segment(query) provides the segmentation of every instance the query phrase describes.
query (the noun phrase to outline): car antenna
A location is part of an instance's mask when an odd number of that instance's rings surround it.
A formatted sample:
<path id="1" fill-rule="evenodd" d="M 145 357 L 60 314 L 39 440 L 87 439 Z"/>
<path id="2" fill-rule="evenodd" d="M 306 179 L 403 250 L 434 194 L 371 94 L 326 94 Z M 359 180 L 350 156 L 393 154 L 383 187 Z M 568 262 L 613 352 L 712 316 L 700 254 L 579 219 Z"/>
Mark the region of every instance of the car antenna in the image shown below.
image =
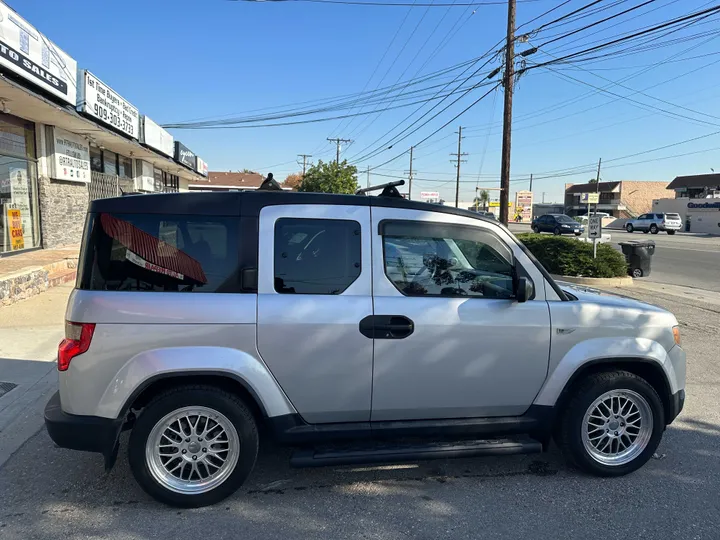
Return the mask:
<path id="1" fill-rule="evenodd" d="M 383 184 L 371 186 L 357 190 L 355 195 L 365 195 L 369 192 L 380 190 L 382 190 L 379 196 L 383 197 L 404 198 L 397 189 L 396 186 L 401 186 L 405 184 L 405 180 L 399 180 Z"/>

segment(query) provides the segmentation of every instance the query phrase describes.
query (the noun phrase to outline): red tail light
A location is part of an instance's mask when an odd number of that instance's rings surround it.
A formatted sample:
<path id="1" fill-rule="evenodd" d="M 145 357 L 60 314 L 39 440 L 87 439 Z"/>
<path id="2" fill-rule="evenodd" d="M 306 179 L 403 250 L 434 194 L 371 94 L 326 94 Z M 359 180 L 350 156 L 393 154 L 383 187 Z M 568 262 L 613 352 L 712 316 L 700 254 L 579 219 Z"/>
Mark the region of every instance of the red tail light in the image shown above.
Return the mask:
<path id="1" fill-rule="evenodd" d="M 65 338 L 60 343 L 58 349 L 58 371 L 66 371 L 69 367 L 71 360 L 75 357 L 87 351 L 91 342 L 96 324 L 86 323 L 77 323 L 66 321 L 65 326 Z"/>

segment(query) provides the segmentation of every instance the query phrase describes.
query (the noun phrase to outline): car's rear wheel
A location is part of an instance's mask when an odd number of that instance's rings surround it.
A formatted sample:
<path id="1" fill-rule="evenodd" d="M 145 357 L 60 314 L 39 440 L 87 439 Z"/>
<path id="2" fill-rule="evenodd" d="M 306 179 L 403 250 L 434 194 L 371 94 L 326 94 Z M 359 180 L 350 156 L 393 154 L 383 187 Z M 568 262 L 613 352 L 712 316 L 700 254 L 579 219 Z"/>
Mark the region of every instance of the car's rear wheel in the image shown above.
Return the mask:
<path id="1" fill-rule="evenodd" d="M 654 224 L 653 223 L 650 227 L 650 232 L 653 234 L 658 234 L 659 230 L 657 226 Z"/>
<path id="2" fill-rule="evenodd" d="M 634 268 L 633 270 L 632 268 L 631 274 L 633 278 L 640 278 L 644 276 L 643 272 L 641 268 Z"/>
<path id="3" fill-rule="evenodd" d="M 537 225 L 533 225 L 531 228 L 534 233 L 540 233 L 540 230 L 538 226 Z"/>
<path id="4" fill-rule="evenodd" d="M 664 428 L 664 410 L 661 400 L 652 386 L 643 379 L 627 371 L 617 371 L 593 374 L 575 388 L 562 413 L 556 436 L 557 443 L 570 462 L 586 472 L 600 476 L 620 476 L 635 471 L 648 461 L 659 445 Z"/>
<path id="5" fill-rule="evenodd" d="M 632 233 L 634 232 L 634 228 L 632 224 L 627 224 L 626 226 L 626 230 L 628 233 Z"/>
<path id="6" fill-rule="evenodd" d="M 672 230 L 668 230 L 667 233 L 669 235 L 674 235 L 676 231 Z"/>
<path id="7" fill-rule="evenodd" d="M 129 446 L 129 461 L 134 476 L 143 489 L 154 498 L 169 505 L 183 507 L 199 507 L 216 503 L 230 495 L 242 485 L 254 466 L 258 450 L 258 435 L 256 422 L 249 408 L 236 396 L 210 386 L 183 386 L 162 394 L 147 405 L 138 419 L 131 434 Z"/>
<path id="8" fill-rule="evenodd" d="M 553 234 L 557 236 L 562 234 L 560 228 L 556 227 L 553 231 Z"/>

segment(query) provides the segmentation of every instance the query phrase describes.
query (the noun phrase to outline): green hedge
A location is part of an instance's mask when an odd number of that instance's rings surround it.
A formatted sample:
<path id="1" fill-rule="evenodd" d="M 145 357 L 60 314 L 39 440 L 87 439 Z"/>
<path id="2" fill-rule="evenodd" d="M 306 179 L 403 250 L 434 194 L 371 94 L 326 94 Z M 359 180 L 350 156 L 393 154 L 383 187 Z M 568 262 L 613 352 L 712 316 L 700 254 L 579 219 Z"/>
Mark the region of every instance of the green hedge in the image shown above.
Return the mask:
<path id="1" fill-rule="evenodd" d="M 517 236 L 551 274 L 603 278 L 627 276 L 627 265 L 623 254 L 606 244 L 597 244 L 597 258 L 593 260 L 593 250 L 592 243 L 587 243 L 571 238 L 530 233 L 517 234 Z"/>

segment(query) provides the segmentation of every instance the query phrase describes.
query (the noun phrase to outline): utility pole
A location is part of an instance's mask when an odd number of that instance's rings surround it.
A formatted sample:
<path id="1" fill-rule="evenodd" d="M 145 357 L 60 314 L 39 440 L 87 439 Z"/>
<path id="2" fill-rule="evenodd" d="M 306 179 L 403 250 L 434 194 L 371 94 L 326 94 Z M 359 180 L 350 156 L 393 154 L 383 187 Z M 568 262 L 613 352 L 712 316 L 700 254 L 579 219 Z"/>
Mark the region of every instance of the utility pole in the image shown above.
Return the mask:
<path id="1" fill-rule="evenodd" d="M 336 145 L 336 164 L 339 165 L 339 161 L 341 144 L 344 143 L 351 143 L 352 141 L 353 140 L 338 138 L 328 138 L 326 139 L 330 142 L 334 142 Z"/>
<path id="2" fill-rule="evenodd" d="M 529 191 L 532 192 L 533 176 L 533 175 L 531 172 L 530 179 Z"/>
<path id="3" fill-rule="evenodd" d="M 410 158 L 409 173 L 408 196 L 408 200 L 412 200 L 411 197 L 412 184 L 413 174 L 413 152 L 414 148 L 412 145 L 410 148 Z"/>
<path id="4" fill-rule="evenodd" d="M 508 13 L 505 58 L 505 67 L 503 79 L 504 94 L 503 132 L 502 147 L 501 170 L 500 215 L 500 220 L 503 224 L 508 225 L 508 209 L 510 185 L 511 136 L 513 87 L 514 79 L 514 44 L 516 0 L 508 0 Z"/>
<path id="5" fill-rule="evenodd" d="M 304 179 L 306 172 L 306 166 L 307 158 L 313 157 L 312 156 L 312 155 L 303 154 L 299 154 L 298 157 L 302 157 L 303 159 L 303 170 L 302 175 Z"/>
<path id="6" fill-rule="evenodd" d="M 451 153 L 452 156 L 456 156 L 456 159 L 450 161 L 455 163 L 457 169 L 455 203 L 455 207 L 458 208 L 459 204 L 460 177 L 461 163 L 468 161 L 461 158 L 469 154 L 465 153 L 462 153 L 461 149 L 462 133 L 462 126 L 459 126 L 458 135 L 458 149 L 457 153 Z"/>
<path id="7" fill-rule="evenodd" d="M 370 186 L 370 167 L 368 164 L 366 171 L 366 176 L 367 174 L 366 181 L 366 187 L 369 188 Z"/>
<path id="8" fill-rule="evenodd" d="M 545 193 L 547 192 L 542 192 L 542 202 L 544 205 L 545 201 Z"/>

